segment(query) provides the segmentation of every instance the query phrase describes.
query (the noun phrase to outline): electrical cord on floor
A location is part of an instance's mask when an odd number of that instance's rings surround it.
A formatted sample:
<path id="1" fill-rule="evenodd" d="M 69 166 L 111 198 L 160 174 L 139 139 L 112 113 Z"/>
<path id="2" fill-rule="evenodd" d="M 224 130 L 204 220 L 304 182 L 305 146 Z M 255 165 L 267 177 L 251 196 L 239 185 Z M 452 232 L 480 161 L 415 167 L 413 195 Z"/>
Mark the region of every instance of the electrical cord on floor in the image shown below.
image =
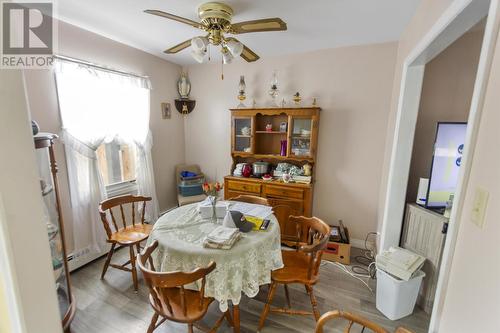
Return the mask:
<path id="1" fill-rule="evenodd" d="M 360 276 L 366 277 L 365 275 L 361 274 L 357 274 L 350 271 L 346 266 L 342 264 L 337 262 L 323 261 L 322 265 L 328 263 L 338 267 L 343 271 L 349 275 L 363 283 L 369 290 L 372 294 L 373 292 L 372 288 L 368 285 L 368 283 L 363 280 Z"/>
<path id="2" fill-rule="evenodd" d="M 354 273 L 366 277 L 370 278 L 375 279 L 376 275 L 375 258 L 375 249 L 370 249 L 368 246 L 368 240 L 371 235 L 377 235 L 377 232 L 369 232 L 365 238 L 364 244 L 365 246 L 365 250 L 362 255 L 359 255 L 354 258 L 356 262 L 361 265 L 354 265 L 350 268 Z"/>
<path id="3" fill-rule="evenodd" d="M 354 278 L 360 281 L 373 293 L 372 288 L 361 278 L 376 279 L 376 273 L 375 250 L 368 247 L 368 240 L 371 235 L 377 235 L 377 232 L 369 232 L 365 238 L 364 244 L 365 248 L 362 255 L 355 256 L 355 260 L 359 265 L 352 265 L 350 271 L 347 266 L 337 262 L 323 261 L 322 265 L 326 263 L 329 263 L 340 268 L 343 271 Z"/>

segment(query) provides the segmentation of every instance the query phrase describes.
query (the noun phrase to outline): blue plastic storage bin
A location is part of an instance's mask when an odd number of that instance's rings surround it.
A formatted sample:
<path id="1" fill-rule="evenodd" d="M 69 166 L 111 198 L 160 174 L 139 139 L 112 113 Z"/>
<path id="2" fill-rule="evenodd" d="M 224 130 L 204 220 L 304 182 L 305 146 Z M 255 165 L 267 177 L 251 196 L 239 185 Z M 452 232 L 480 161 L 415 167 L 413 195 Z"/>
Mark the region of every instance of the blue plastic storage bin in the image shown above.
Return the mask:
<path id="1" fill-rule="evenodd" d="M 192 196 L 199 195 L 204 193 L 203 191 L 202 184 L 194 184 L 190 185 L 178 185 L 179 191 L 179 193 L 183 196 Z"/>

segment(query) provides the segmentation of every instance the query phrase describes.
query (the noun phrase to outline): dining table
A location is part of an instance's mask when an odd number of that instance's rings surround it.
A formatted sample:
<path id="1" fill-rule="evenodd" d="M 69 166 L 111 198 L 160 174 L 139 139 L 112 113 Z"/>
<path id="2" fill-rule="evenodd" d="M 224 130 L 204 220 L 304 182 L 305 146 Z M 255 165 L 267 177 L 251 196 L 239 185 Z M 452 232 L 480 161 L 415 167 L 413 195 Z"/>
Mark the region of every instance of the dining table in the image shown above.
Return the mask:
<path id="1" fill-rule="evenodd" d="M 176 208 L 162 215 L 154 225 L 148 241 L 148 245 L 157 239 L 158 247 L 152 256 L 156 270 L 164 272 L 181 271 L 188 272 L 200 267 L 206 267 L 211 261 L 215 261 L 217 267 L 206 277 L 205 292 L 205 297 L 212 297 L 218 301 L 220 310 L 224 312 L 228 311 L 231 302 L 233 313 L 234 332 L 240 332 L 240 315 L 239 304 L 243 293 L 251 299 L 258 294 L 260 286 L 271 283 L 271 271 L 284 267 L 281 252 L 280 229 L 276 217 L 272 214 L 267 217 L 270 221 L 269 227 L 263 231 L 253 231 L 246 233 L 242 233 L 242 237 L 229 249 L 216 249 L 204 247 L 203 243 L 208 234 L 222 224 L 223 219 L 207 218 L 202 218 L 198 210 L 198 204 L 194 203 Z M 200 289 L 200 283 L 195 283 L 185 287 L 195 289 Z M 236 203 L 228 201 L 229 209 Z"/>

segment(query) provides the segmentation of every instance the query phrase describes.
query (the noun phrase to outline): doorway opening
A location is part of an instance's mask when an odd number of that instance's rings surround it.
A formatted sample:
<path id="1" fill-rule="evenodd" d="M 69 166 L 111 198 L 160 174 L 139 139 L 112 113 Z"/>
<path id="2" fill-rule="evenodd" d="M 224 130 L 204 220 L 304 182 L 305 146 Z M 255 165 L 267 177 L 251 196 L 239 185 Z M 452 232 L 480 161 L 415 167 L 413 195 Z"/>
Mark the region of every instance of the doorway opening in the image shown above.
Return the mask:
<path id="1" fill-rule="evenodd" d="M 484 1 L 458 0 L 453 2 L 430 30 L 410 53 L 403 65 L 402 77 L 389 171 L 387 189 L 383 214 L 380 243 L 381 250 L 400 245 L 402 230 L 402 223 L 405 211 L 413 149 L 423 88 L 426 65 L 430 68 L 431 62 L 439 55 L 468 32 L 481 25 L 481 21 L 486 20 L 477 68 L 472 91 L 463 151 L 449 220 L 448 229 L 441 260 L 429 328 L 429 332 L 437 332 L 442 309 L 459 226 L 457 216 L 461 216 L 464 188 L 467 183 L 484 98 L 484 92 L 489 73 L 499 25 L 498 0 Z"/>
<path id="2" fill-rule="evenodd" d="M 486 17 L 461 36 L 425 65 L 418 111 L 406 193 L 406 201 L 400 242 L 400 246 L 425 257 L 426 260 L 422 269 L 426 275 L 418 297 L 417 303 L 429 316 L 432 311 L 450 215 L 455 195 L 464 147 L 467 125 L 486 22 Z"/>

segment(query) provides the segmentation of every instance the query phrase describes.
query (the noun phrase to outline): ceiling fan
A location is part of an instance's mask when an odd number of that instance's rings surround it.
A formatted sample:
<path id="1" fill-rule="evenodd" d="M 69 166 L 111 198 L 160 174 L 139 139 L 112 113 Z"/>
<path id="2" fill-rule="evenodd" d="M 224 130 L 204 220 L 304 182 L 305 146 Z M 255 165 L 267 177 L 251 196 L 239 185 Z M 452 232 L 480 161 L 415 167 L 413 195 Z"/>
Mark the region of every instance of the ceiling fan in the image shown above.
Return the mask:
<path id="1" fill-rule="evenodd" d="M 248 62 L 252 62 L 259 59 L 258 55 L 235 38 L 226 36 L 226 34 L 239 34 L 255 32 L 272 31 L 283 31 L 288 29 L 286 23 L 279 18 L 272 18 L 246 21 L 232 24 L 231 22 L 233 11 L 231 7 L 223 3 L 217 2 L 208 2 L 199 6 L 198 11 L 200 22 L 198 22 L 159 10 L 145 10 L 145 12 L 151 14 L 163 17 L 183 23 L 208 32 L 203 36 L 198 36 L 176 45 L 164 51 L 166 54 L 173 54 L 181 51 L 190 46 L 192 47 L 191 54 L 196 61 L 202 63 L 207 52 L 208 45 L 211 44 L 216 46 L 221 45 L 222 59 L 224 64 L 230 63 L 234 57 L 240 56 Z"/>

